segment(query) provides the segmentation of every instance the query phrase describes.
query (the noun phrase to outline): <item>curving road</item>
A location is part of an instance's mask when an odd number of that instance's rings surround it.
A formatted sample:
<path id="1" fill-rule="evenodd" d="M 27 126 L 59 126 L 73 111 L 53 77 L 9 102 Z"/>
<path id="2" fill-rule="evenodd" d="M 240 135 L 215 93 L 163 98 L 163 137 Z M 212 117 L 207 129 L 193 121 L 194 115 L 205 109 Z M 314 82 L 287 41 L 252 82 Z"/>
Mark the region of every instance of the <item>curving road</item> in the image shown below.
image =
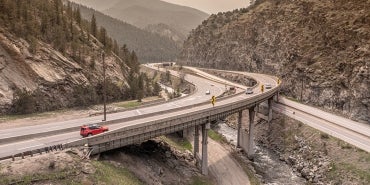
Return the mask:
<path id="1" fill-rule="evenodd" d="M 370 125 L 365 124 L 334 115 L 316 108 L 305 105 L 280 97 L 278 103 L 273 104 L 273 109 L 292 118 L 302 122 L 314 128 L 333 136 L 349 143 L 370 153 Z M 257 79 L 262 83 L 269 83 L 275 85 L 277 84 L 272 82 L 267 75 L 242 72 L 234 71 L 223 71 L 225 72 L 229 72 L 241 74 L 253 77 Z M 247 87 L 236 83 L 230 82 L 202 71 L 196 68 L 186 67 L 209 79 L 213 79 L 222 80 L 226 83 L 245 89 Z M 260 91 L 259 89 L 255 89 L 255 92 Z"/>
<path id="2" fill-rule="evenodd" d="M 95 116 L 93 117 L 83 118 L 75 120 L 32 126 L 2 130 L 0 132 L 0 158 L 6 156 L 49 146 L 65 143 L 79 139 L 80 139 L 78 127 L 84 124 L 96 123 L 100 123 L 102 116 Z M 137 119 L 131 120 L 123 123 L 113 124 L 109 126 L 111 130 L 113 130 L 130 125 L 134 125 L 140 122 L 145 122 L 166 117 L 179 115 L 194 111 L 195 110 L 200 110 L 209 108 L 210 104 L 190 108 L 192 109 L 179 110 L 175 112 L 171 112 L 170 110 L 208 101 L 212 95 L 218 96 L 222 94 L 224 89 L 224 80 L 218 79 L 206 80 L 203 78 L 191 75 L 186 75 L 184 79 L 195 84 L 197 88 L 196 92 L 190 96 L 174 101 L 158 105 L 140 108 L 133 110 L 106 115 L 108 120 L 116 120 L 124 118 L 131 118 L 137 116 Z M 256 93 L 249 95 L 242 94 L 222 101 L 217 101 L 215 106 L 230 104 L 234 102 L 242 101 L 246 99 L 253 99 L 253 97 L 262 94 L 256 91 Z M 276 79 L 270 76 L 250 73 L 249 76 L 256 79 L 262 83 L 268 83 L 273 84 L 274 89 L 276 86 Z M 1 141 L 10 137 L 16 137 L 18 136 L 26 136 L 22 142 L 18 140 L 5 143 Z M 167 112 L 153 115 L 147 118 L 142 118 L 142 116 L 152 113 L 156 113 L 162 111 L 169 111 Z M 52 136 L 44 136 L 48 132 L 57 132 Z M 206 90 L 211 90 L 211 95 L 205 95 Z M 67 128 L 69 128 L 76 131 L 60 131 Z M 202 72 L 196 73 L 200 76 L 203 76 Z M 33 134 L 35 137 L 28 137 Z M 268 92 L 269 90 L 264 91 Z"/>

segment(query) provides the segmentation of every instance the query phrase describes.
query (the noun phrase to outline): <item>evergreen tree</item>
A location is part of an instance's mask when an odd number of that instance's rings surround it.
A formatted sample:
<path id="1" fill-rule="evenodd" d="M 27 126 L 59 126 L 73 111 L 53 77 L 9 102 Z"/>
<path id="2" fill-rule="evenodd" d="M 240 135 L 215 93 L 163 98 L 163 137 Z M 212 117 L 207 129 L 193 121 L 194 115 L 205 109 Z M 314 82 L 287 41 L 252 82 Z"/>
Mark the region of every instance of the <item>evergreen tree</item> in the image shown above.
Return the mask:
<path id="1" fill-rule="evenodd" d="M 78 25 L 81 25 L 81 20 L 82 22 L 81 14 L 79 6 L 75 11 L 74 15 L 75 13 L 75 19 Z"/>
<path id="2" fill-rule="evenodd" d="M 104 27 L 100 27 L 99 36 L 98 40 L 99 38 L 99 40 L 103 45 L 105 48 L 107 45 L 107 33 L 105 28 Z"/>
<path id="3" fill-rule="evenodd" d="M 152 83 L 153 89 L 153 93 L 155 96 L 159 96 L 160 90 L 161 92 L 161 88 L 159 84 L 158 83 L 153 81 L 153 85 Z"/>
<path id="4" fill-rule="evenodd" d="M 95 38 L 97 35 L 97 25 L 95 16 L 93 13 L 91 20 L 91 29 L 90 27 L 91 31 L 91 33 Z"/>
<path id="5" fill-rule="evenodd" d="M 144 89 L 144 77 L 143 73 L 141 73 L 138 78 L 138 85 L 137 85 L 138 87 L 136 99 L 140 102 L 141 102 L 144 95 L 145 94 Z"/>
<path id="6" fill-rule="evenodd" d="M 129 66 L 131 69 L 132 70 L 136 73 L 139 73 L 140 68 L 140 64 L 136 55 L 135 51 L 133 51 L 131 52 L 130 63 L 129 61 L 130 66 Z"/>

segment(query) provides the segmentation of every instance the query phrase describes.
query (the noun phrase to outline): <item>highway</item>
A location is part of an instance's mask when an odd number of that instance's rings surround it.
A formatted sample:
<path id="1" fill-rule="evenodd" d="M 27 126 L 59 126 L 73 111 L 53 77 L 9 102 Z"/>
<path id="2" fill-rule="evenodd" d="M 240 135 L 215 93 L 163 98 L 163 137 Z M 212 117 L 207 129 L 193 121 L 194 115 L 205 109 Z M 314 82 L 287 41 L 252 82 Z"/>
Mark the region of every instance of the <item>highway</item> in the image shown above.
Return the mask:
<path id="1" fill-rule="evenodd" d="M 283 97 L 279 97 L 279 102 L 273 104 L 273 109 L 294 119 L 302 122 L 310 126 L 323 132 L 347 142 L 355 146 L 368 152 L 370 152 L 370 125 L 365 124 L 334 115 L 316 108 L 301 104 L 287 99 Z M 187 68 L 194 71 L 200 75 L 205 77 L 208 79 L 213 79 L 222 80 L 230 85 L 233 85 L 240 88 L 248 88 L 242 85 L 227 81 L 218 77 L 211 75 L 196 68 L 188 67 Z M 258 78 L 261 83 L 272 83 L 267 81 L 265 75 L 253 74 L 244 72 L 232 71 L 234 73 L 242 74 L 248 76 L 253 76 Z M 260 91 L 259 89 L 255 89 L 255 91 Z"/>
<path id="2" fill-rule="evenodd" d="M 79 131 L 78 127 L 84 124 L 98 123 L 102 125 L 102 116 L 93 116 L 95 117 L 90 117 L 54 123 L 24 127 L 0 130 L 0 154 L 0 158 L 6 156 L 48 146 L 64 143 L 81 138 L 79 135 Z M 107 121 L 112 120 L 140 116 L 152 113 L 164 111 L 187 106 L 207 101 L 209 101 L 212 95 L 219 96 L 224 92 L 224 85 L 213 81 L 203 79 L 199 77 L 191 75 L 186 75 L 185 80 L 193 83 L 197 88 L 194 93 L 186 97 L 170 102 L 152 106 L 140 108 L 123 112 L 115 113 L 107 115 Z M 10 142 L 2 143 L 1 140 L 11 137 L 15 137 L 17 136 L 28 136 L 22 141 Z M 64 133 L 58 133 L 58 131 L 67 128 L 75 129 L 75 131 Z M 112 130 L 122 127 L 122 124 L 115 124 L 108 127 Z M 42 133 L 46 133 L 51 131 L 56 131 L 55 135 L 44 137 Z M 211 95 L 206 95 L 205 94 L 206 90 L 211 90 Z M 35 137 L 27 137 L 31 134 L 35 134 Z"/>
<path id="3" fill-rule="evenodd" d="M 165 118 L 193 112 L 199 110 L 210 108 L 211 104 L 207 104 L 196 106 L 186 109 L 181 109 L 181 107 L 190 106 L 198 103 L 210 101 L 210 97 L 213 95 L 217 96 L 222 94 L 225 86 L 224 83 L 245 89 L 246 87 L 222 79 L 193 68 L 188 68 L 194 70 L 200 77 L 189 75 L 184 76 L 186 80 L 193 83 L 197 88 L 196 92 L 189 96 L 163 104 L 140 108 L 123 112 L 115 113 L 107 115 L 108 120 L 117 120 L 125 118 L 134 118 L 123 123 L 118 123 L 109 125 L 110 130 L 113 131 L 125 127 L 133 125 L 146 123 Z M 93 117 L 83 118 L 69 121 L 32 126 L 11 129 L 1 130 L 0 133 L 0 158 L 6 156 L 48 146 L 64 143 L 80 139 L 78 127 L 84 124 L 95 123 L 101 123 L 102 116 L 95 116 Z M 282 104 L 275 104 L 274 110 L 290 116 L 324 132 L 344 140 L 366 151 L 369 151 L 370 140 L 368 136 L 357 132 L 337 124 L 329 123 L 324 120 L 318 120 L 317 116 L 305 113 L 313 110 L 300 111 Z M 277 79 L 268 75 L 237 72 L 258 80 L 258 84 L 255 88 L 253 94 L 247 95 L 243 93 L 228 99 L 217 101 L 216 106 L 224 105 L 248 99 L 253 99 L 253 97 L 261 94 L 259 88 L 261 84 L 270 83 L 274 89 L 277 85 Z M 37 136 L 25 138 L 21 141 L 9 142 L 1 142 L 3 140 L 10 137 L 19 136 L 27 136 L 34 133 Z M 56 134 L 49 136 L 44 136 L 42 133 L 56 130 Z M 67 128 L 74 129 L 67 132 L 57 132 Z M 205 90 L 210 90 L 212 95 L 205 95 Z M 365 124 L 361 130 L 367 131 L 368 127 Z M 292 115 L 293 111 L 296 114 Z"/>
<path id="4" fill-rule="evenodd" d="M 80 139 L 78 127 L 84 124 L 95 123 L 99 123 L 102 117 L 103 116 L 94 116 L 96 117 L 84 118 L 63 122 L 18 128 L 3 130 L 0 133 L 0 144 L 0 157 L 7 156 L 14 154 L 45 147 L 47 146 L 59 144 Z M 117 129 L 123 128 L 132 125 L 136 125 L 144 123 L 154 122 L 155 120 L 170 117 L 175 117 L 179 115 L 204 109 L 209 109 L 212 104 L 207 104 L 186 109 L 180 109 L 183 107 L 193 105 L 198 103 L 210 101 L 210 97 L 213 95 L 217 96 L 222 94 L 224 89 L 224 84 L 218 80 L 208 80 L 192 75 L 186 75 L 184 79 L 195 84 L 197 88 L 196 92 L 190 96 L 178 100 L 163 104 L 154 106 L 146 107 L 124 112 L 111 114 L 107 115 L 108 120 L 117 120 L 125 118 L 136 118 L 117 124 L 113 124 L 109 126 L 111 132 Z M 256 93 L 252 95 L 246 95 L 242 93 L 237 96 L 216 103 L 216 107 L 221 105 L 232 104 L 235 102 L 242 101 L 248 98 L 251 99 L 255 96 L 259 95 L 261 93 Z M 3 140 L 10 136 L 20 136 L 23 135 L 27 136 L 26 140 L 21 141 L 2 143 L 1 140 Z M 265 76 L 263 76 L 263 82 L 276 83 L 274 78 Z M 43 132 L 56 131 L 55 135 L 45 137 Z M 205 94 L 206 89 L 211 91 L 211 95 L 206 95 Z M 67 128 L 71 128 L 70 132 L 60 131 Z M 256 79 L 262 76 L 261 75 L 255 74 L 250 75 L 256 75 Z M 34 134 L 36 137 L 27 137 L 30 134 Z M 181 108 L 174 113 L 172 110 Z M 164 113 L 160 111 L 169 111 Z M 145 115 L 151 115 L 146 118 Z M 222 83 L 214 82 L 218 81 Z"/>

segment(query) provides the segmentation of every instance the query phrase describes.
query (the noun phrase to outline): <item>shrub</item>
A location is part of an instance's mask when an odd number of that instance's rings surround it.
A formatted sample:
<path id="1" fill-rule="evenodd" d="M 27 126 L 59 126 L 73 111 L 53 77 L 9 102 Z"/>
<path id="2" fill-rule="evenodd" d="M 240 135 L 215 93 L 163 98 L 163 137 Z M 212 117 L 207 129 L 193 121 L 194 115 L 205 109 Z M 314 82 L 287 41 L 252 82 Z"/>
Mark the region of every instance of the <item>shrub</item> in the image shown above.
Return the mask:
<path id="1" fill-rule="evenodd" d="M 12 102 L 12 113 L 17 114 L 28 114 L 36 112 L 37 108 L 36 103 L 36 99 L 33 94 L 32 92 L 28 91 L 24 88 L 25 89 L 19 89 L 15 91 L 14 96 Z"/>
<path id="2" fill-rule="evenodd" d="M 321 139 L 329 139 L 329 135 L 326 133 L 321 133 Z"/>

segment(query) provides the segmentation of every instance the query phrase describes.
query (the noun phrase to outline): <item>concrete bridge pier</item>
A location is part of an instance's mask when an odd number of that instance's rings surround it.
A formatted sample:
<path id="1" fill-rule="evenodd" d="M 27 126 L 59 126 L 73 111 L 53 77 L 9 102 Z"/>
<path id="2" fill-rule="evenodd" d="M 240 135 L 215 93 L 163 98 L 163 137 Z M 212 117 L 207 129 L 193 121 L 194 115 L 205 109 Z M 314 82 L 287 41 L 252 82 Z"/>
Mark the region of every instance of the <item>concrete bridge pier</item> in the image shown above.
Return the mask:
<path id="1" fill-rule="evenodd" d="M 210 128 L 210 123 L 207 123 L 202 125 L 202 161 L 201 170 L 203 175 L 208 175 L 208 131 Z"/>
<path id="2" fill-rule="evenodd" d="M 210 123 L 206 123 L 201 125 L 195 126 L 194 143 L 194 156 L 196 160 L 196 166 L 201 169 L 202 174 L 204 175 L 208 175 L 208 133 L 207 133 L 210 128 Z M 201 127 L 202 137 L 202 154 L 200 157 L 199 152 L 199 133 Z"/>
<path id="3" fill-rule="evenodd" d="M 239 111 L 238 120 L 238 124 L 237 147 L 239 147 L 243 149 L 246 152 L 249 159 L 253 159 L 254 155 L 255 146 L 254 137 L 254 121 L 258 106 L 253 106 L 248 110 L 249 118 L 249 128 L 249 132 L 246 132 L 245 126 L 242 121 L 243 119 L 243 111 Z"/>
<path id="4" fill-rule="evenodd" d="M 238 148 L 242 147 L 242 133 L 243 135 L 242 130 L 242 125 L 243 111 L 239 111 L 238 116 L 237 129 L 238 127 L 237 136 L 237 146 Z"/>
<path id="5" fill-rule="evenodd" d="M 199 125 L 195 126 L 194 143 L 194 154 L 193 154 L 195 158 L 196 162 L 196 166 L 199 167 L 200 156 L 199 155 L 199 126 L 197 126 Z"/>
<path id="6" fill-rule="evenodd" d="M 272 97 L 268 99 L 268 120 L 267 120 L 269 124 L 272 120 L 272 116 L 273 112 L 272 111 L 273 97 Z"/>
<path id="7" fill-rule="evenodd" d="M 255 150 L 254 133 L 254 120 L 256 112 L 256 107 L 253 107 L 249 109 L 249 131 L 247 147 L 247 155 L 249 159 L 253 159 L 254 158 Z"/>

